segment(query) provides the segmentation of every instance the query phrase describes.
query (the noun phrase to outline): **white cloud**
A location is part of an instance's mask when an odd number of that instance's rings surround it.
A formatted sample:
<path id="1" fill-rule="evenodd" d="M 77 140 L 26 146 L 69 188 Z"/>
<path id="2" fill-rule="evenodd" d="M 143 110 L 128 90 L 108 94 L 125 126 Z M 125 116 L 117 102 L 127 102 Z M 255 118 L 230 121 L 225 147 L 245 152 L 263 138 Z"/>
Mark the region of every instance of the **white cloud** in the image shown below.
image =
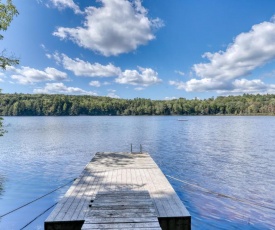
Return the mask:
<path id="1" fill-rule="evenodd" d="M 121 71 L 119 67 L 117 67 L 110 63 L 107 65 L 102 65 L 98 63 L 93 63 L 93 64 L 82 60 L 78 58 L 72 59 L 66 55 L 64 54 L 54 53 L 54 54 L 50 56 L 52 57 L 67 70 L 69 70 L 73 72 L 76 76 L 99 77 L 111 77 L 119 75 Z"/>
<path id="2" fill-rule="evenodd" d="M 34 89 L 34 93 L 45 94 L 75 94 L 92 95 L 98 95 L 95 93 L 90 91 L 86 91 L 80 88 L 74 87 L 68 87 L 66 86 L 62 83 L 46 83 L 46 85 L 44 88 L 38 89 Z"/>
<path id="3" fill-rule="evenodd" d="M 172 85 L 176 86 L 177 89 L 183 89 L 187 91 L 188 92 L 196 91 L 197 92 L 212 91 L 226 89 L 231 89 L 232 86 L 230 82 L 226 81 L 218 81 L 214 79 L 208 78 L 203 78 L 203 79 L 196 80 L 198 79 L 192 79 L 186 82 L 178 81 L 169 81 L 169 84 Z"/>
<path id="4" fill-rule="evenodd" d="M 102 85 L 106 85 L 104 86 L 109 85 L 112 83 L 106 81 L 102 83 L 104 84 Z"/>
<path id="5" fill-rule="evenodd" d="M 216 53 L 206 53 L 202 56 L 206 58 L 211 62 L 207 63 L 194 64 L 193 68 L 197 76 L 204 78 L 213 78 L 217 80 L 229 80 L 248 75 L 256 68 L 261 66 L 275 59 L 275 23 L 269 22 L 264 22 L 260 24 L 254 25 L 250 31 L 246 33 L 242 33 L 237 36 L 232 44 L 228 47 L 226 51 L 220 51 Z"/>
<path id="6" fill-rule="evenodd" d="M 0 82 L 5 82 L 3 81 L 5 80 L 1 79 L 5 77 L 5 74 L 1 72 L 0 73 Z M 0 91 L 1 91 L 1 90 L 0 89 Z"/>
<path id="7" fill-rule="evenodd" d="M 24 66 L 20 67 L 22 68 L 9 67 L 6 69 L 13 72 L 16 74 L 10 75 L 12 79 L 17 81 L 20 84 L 32 84 L 37 82 L 48 81 L 54 81 L 67 80 L 67 74 L 58 70 L 57 69 L 48 67 L 43 70 L 40 70 Z"/>
<path id="8" fill-rule="evenodd" d="M 177 97 L 165 97 L 164 100 L 172 100 L 177 99 Z"/>
<path id="9" fill-rule="evenodd" d="M 49 60 L 50 59 L 52 58 L 52 55 L 47 53 L 46 56 Z"/>
<path id="10" fill-rule="evenodd" d="M 181 71 L 177 70 L 175 70 L 175 73 L 180 75 L 183 76 L 185 75 L 185 73 Z"/>
<path id="11" fill-rule="evenodd" d="M 92 81 L 88 84 L 91 86 L 96 87 L 100 87 L 101 85 L 99 81 Z"/>
<path id="12" fill-rule="evenodd" d="M 206 79 L 199 79 L 201 80 L 194 79 L 190 79 L 192 80 L 186 82 L 178 81 L 169 81 L 169 84 L 174 86 L 178 89 L 181 90 L 185 90 L 188 92 L 196 91 L 197 92 L 211 91 L 215 91 L 219 94 L 224 95 L 228 95 L 233 94 L 238 95 L 246 93 L 251 94 L 265 94 L 269 93 L 271 94 L 275 93 L 275 84 L 265 84 L 262 80 L 258 79 L 249 80 L 245 79 L 237 79 L 232 82 L 226 81 L 228 82 L 215 81 L 212 79 L 208 79 L 204 78 Z"/>
<path id="13" fill-rule="evenodd" d="M 186 83 L 181 81 L 174 81 L 170 80 L 169 83 L 169 85 L 175 86 L 177 89 L 182 90 L 180 89 L 185 89 L 186 85 Z"/>
<path id="14" fill-rule="evenodd" d="M 150 68 L 146 68 L 138 67 L 138 70 L 126 70 L 120 74 L 120 75 L 115 81 L 120 84 L 126 84 L 135 85 L 148 86 L 156 84 L 162 82 L 162 80 L 158 78 L 158 73 L 152 69 Z"/>
<path id="15" fill-rule="evenodd" d="M 141 91 L 145 89 L 142 87 L 137 87 L 135 88 L 134 89 L 134 90 L 139 91 Z"/>
<path id="16" fill-rule="evenodd" d="M 117 95 L 116 94 L 116 90 L 111 89 L 107 90 L 109 91 L 107 95 L 107 97 L 116 98 L 121 98 Z"/>
<path id="17" fill-rule="evenodd" d="M 44 44 L 40 44 L 41 48 L 45 51 L 47 51 L 47 49 L 45 45 Z"/>
<path id="18" fill-rule="evenodd" d="M 255 69 L 275 60 L 275 21 L 273 20 L 269 22 L 265 22 L 252 26 L 252 29 L 248 32 L 239 34 L 234 40 L 233 43 L 228 46 L 226 50 L 213 53 L 208 52 L 203 55 L 203 57 L 208 59 L 208 63 L 201 63 L 193 65 L 193 72 L 201 79 L 196 79 L 194 78 L 186 82 L 170 81 L 169 84 L 176 86 L 177 89 L 183 89 L 190 92 L 193 91 L 202 92 L 207 91 L 228 92 L 238 92 L 242 93 L 249 92 L 253 93 L 273 90 L 273 85 L 266 84 L 260 80 L 250 80 L 244 79 L 244 77 L 250 75 Z"/>
<path id="19" fill-rule="evenodd" d="M 127 53 L 131 51 L 136 50 L 138 46 L 147 44 L 151 40 L 155 38 L 153 31 L 154 28 L 159 28 L 164 25 L 159 18 L 150 20 L 147 16 L 147 11 L 141 4 L 141 0 L 136 0 L 132 3 L 127 0 L 97 0 L 102 3 L 102 7 L 89 7 L 85 9 L 86 17 L 83 27 L 70 28 L 60 27 L 52 34 L 62 39 L 69 39 L 80 46 L 97 52 L 105 56 L 118 55 L 122 53 Z M 61 2 L 68 1 L 65 0 Z"/>
<path id="20" fill-rule="evenodd" d="M 73 72 L 76 76 L 97 77 L 117 77 L 115 80 L 116 83 L 122 84 L 139 85 L 145 87 L 156 84 L 162 82 L 162 80 L 158 78 L 158 73 L 150 68 L 146 68 L 138 67 L 137 66 L 138 70 L 127 70 L 123 71 L 119 68 L 110 63 L 107 65 L 102 65 L 98 63 L 90 63 L 82 60 L 78 58 L 73 59 L 64 54 L 60 54 L 56 51 L 53 55 L 48 55 L 49 58 L 53 58 L 57 64 L 61 64 L 65 69 Z M 91 81 L 92 86 L 99 83 L 94 83 L 97 81 Z M 104 82 L 103 85 L 109 85 L 111 82 Z M 140 88 L 136 89 L 140 91 Z"/>
<path id="21" fill-rule="evenodd" d="M 53 6 L 59 9 L 60 10 L 62 10 L 66 8 L 69 8 L 73 10 L 75 14 L 80 14 L 84 13 L 80 10 L 79 6 L 75 4 L 73 0 L 50 0 Z"/>
<path id="22" fill-rule="evenodd" d="M 228 80 L 237 78 L 243 76 L 249 75 L 254 69 L 267 63 L 275 59 L 275 23 L 271 22 L 263 22 L 263 23 L 255 25 L 252 28 L 248 33 L 242 33 L 237 36 L 233 44 L 229 46 L 225 52 L 221 51 L 214 53 L 205 53 L 203 56 L 207 58 L 211 63 L 202 63 L 194 65 L 194 70 L 199 77 L 206 78 L 214 78 L 220 80 Z"/>
<path id="23" fill-rule="evenodd" d="M 244 79 L 237 79 L 232 83 L 233 87 L 232 90 L 219 90 L 218 93 L 221 94 L 241 94 L 245 93 L 252 94 L 258 94 L 275 93 L 275 84 L 266 84 L 262 81 L 259 79 L 250 80 Z"/>

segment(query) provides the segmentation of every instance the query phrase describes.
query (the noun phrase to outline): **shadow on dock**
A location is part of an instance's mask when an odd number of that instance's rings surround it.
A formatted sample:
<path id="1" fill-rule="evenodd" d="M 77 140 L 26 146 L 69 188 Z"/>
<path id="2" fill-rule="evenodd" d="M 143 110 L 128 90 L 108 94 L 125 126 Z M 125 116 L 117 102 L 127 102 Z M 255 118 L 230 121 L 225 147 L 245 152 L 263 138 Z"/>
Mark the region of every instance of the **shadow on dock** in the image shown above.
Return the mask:
<path id="1" fill-rule="evenodd" d="M 148 153 L 97 153 L 70 188 L 49 216 L 45 222 L 45 230 L 63 229 L 70 230 L 77 229 L 81 229 L 84 222 L 88 220 L 91 215 L 91 207 L 94 207 L 90 200 L 95 200 L 98 194 L 103 193 L 116 194 L 128 192 L 132 192 L 137 194 L 142 191 L 147 191 L 151 201 L 140 202 L 139 208 L 145 207 L 151 202 L 157 219 L 162 229 L 165 230 L 171 229 L 176 230 L 184 229 L 188 230 L 191 229 L 191 216 L 182 203 L 166 178 Z M 143 221 L 150 224 L 155 227 L 153 219 L 134 212 L 131 218 L 127 215 L 128 228 L 133 228 Z M 121 223 L 125 220 L 125 213 L 121 216 L 111 217 L 105 216 L 98 219 L 93 218 L 94 224 L 100 224 L 103 230 L 108 224 Z M 119 198 L 118 194 L 115 199 L 117 200 L 116 208 L 123 208 L 123 205 L 129 205 L 131 199 L 126 196 Z M 138 199 L 134 201 L 138 204 Z"/>

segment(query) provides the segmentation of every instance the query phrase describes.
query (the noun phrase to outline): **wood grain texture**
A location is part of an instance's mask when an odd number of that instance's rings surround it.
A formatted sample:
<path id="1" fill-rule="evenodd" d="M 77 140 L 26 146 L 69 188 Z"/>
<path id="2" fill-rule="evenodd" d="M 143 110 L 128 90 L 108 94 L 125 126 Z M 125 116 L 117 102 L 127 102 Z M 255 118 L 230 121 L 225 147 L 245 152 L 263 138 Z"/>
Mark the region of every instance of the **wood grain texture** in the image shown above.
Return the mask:
<path id="1" fill-rule="evenodd" d="M 107 207 L 112 200 L 112 193 L 119 192 L 130 192 L 147 191 L 152 202 L 150 205 L 143 198 L 147 196 L 138 192 L 135 198 L 125 193 L 123 198 L 116 198 L 116 205 L 119 210 L 123 210 L 123 205 L 130 204 L 132 200 L 141 205 L 148 205 L 149 209 L 155 209 L 156 216 L 160 219 L 165 220 L 168 218 L 183 218 L 190 222 L 191 218 L 189 213 L 160 169 L 148 153 L 103 152 L 102 152 L 96 154 L 87 165 L 77 180 L 73 184 L 49 216 L 45 222 L 45 226 L 52 222 L 73 221 L 86 220 L 90 212 L 90 201 L 95 199 L 96 196 L 101 197 Z M 104 209 L 104 205 L 98 208 L 95 202 L 94 208 L 99 210 Z"/>
<path id="2" fill-rule="evenodd" d="M 130 228 L 130 226 L 137 228 L 157 229 L 161 230 L 157 217 L 154 205 L 147 191 L 119 191 L 99 192 L 91 204 L 90 210 L 85 219 L 84 226 L 83 224 L 82 229 L 100 229 L 108 227 L 109 229 L 122 228 Z"/>

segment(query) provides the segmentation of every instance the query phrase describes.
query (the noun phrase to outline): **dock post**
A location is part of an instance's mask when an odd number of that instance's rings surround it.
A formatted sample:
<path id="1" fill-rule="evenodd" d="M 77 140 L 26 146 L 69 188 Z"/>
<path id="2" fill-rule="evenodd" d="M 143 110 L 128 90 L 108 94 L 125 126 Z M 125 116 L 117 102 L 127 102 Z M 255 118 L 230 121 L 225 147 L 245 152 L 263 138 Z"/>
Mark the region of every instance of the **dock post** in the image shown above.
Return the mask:
<path id="1" fill-rule="evenodd" d="M 132 142 L 131 144 L 131 154 L 132 152 Z"/>
<path id="2" fill-rule="evenodd" d="M 140 143 L 140 153 L 142 153 L 142 145 Z"/>

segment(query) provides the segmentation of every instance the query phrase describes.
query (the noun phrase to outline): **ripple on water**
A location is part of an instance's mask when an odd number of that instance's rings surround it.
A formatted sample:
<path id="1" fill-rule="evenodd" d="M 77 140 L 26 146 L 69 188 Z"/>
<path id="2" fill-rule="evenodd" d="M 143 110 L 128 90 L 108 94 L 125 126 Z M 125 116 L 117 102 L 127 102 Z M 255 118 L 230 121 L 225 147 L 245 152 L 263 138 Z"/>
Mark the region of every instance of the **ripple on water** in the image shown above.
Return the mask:
<path id="1" fill-rule="evenodd" d="M 32 199 L 44 194 L 78 176 L 95 152 L 102 151 L 129 151 L 132 142 L 134 151 L 138 151 L 141 143 L 144 150 L 149 152 L 164 173 L 217 192 L 226 194 L 242 199 L 247 199 L 260 203 L 264 202 L 274 207 L 275 176 L 275 126 L 270 125 L 273 121 L 273 117 L 198 117 L 188 117 L 188 122 L 178 122 L 176 117 L 5 117 L 5 123 L 9 124 L 6 128 L 9 132 L 0 140 L 0 214 L 10 210 Z M 192 215 L 192 229 L 275 229 L 275 211 L 242 203 L 198 189 L 180 182 L 169 179 L 181 199 Z M 17 229 L 58 200 L 68 188 L 68 186 L 23 210 L 0 220 L 0 229 Z M 43 229 L 43 223 L 48 213 L 33 223 L 31 229 Z"/>

